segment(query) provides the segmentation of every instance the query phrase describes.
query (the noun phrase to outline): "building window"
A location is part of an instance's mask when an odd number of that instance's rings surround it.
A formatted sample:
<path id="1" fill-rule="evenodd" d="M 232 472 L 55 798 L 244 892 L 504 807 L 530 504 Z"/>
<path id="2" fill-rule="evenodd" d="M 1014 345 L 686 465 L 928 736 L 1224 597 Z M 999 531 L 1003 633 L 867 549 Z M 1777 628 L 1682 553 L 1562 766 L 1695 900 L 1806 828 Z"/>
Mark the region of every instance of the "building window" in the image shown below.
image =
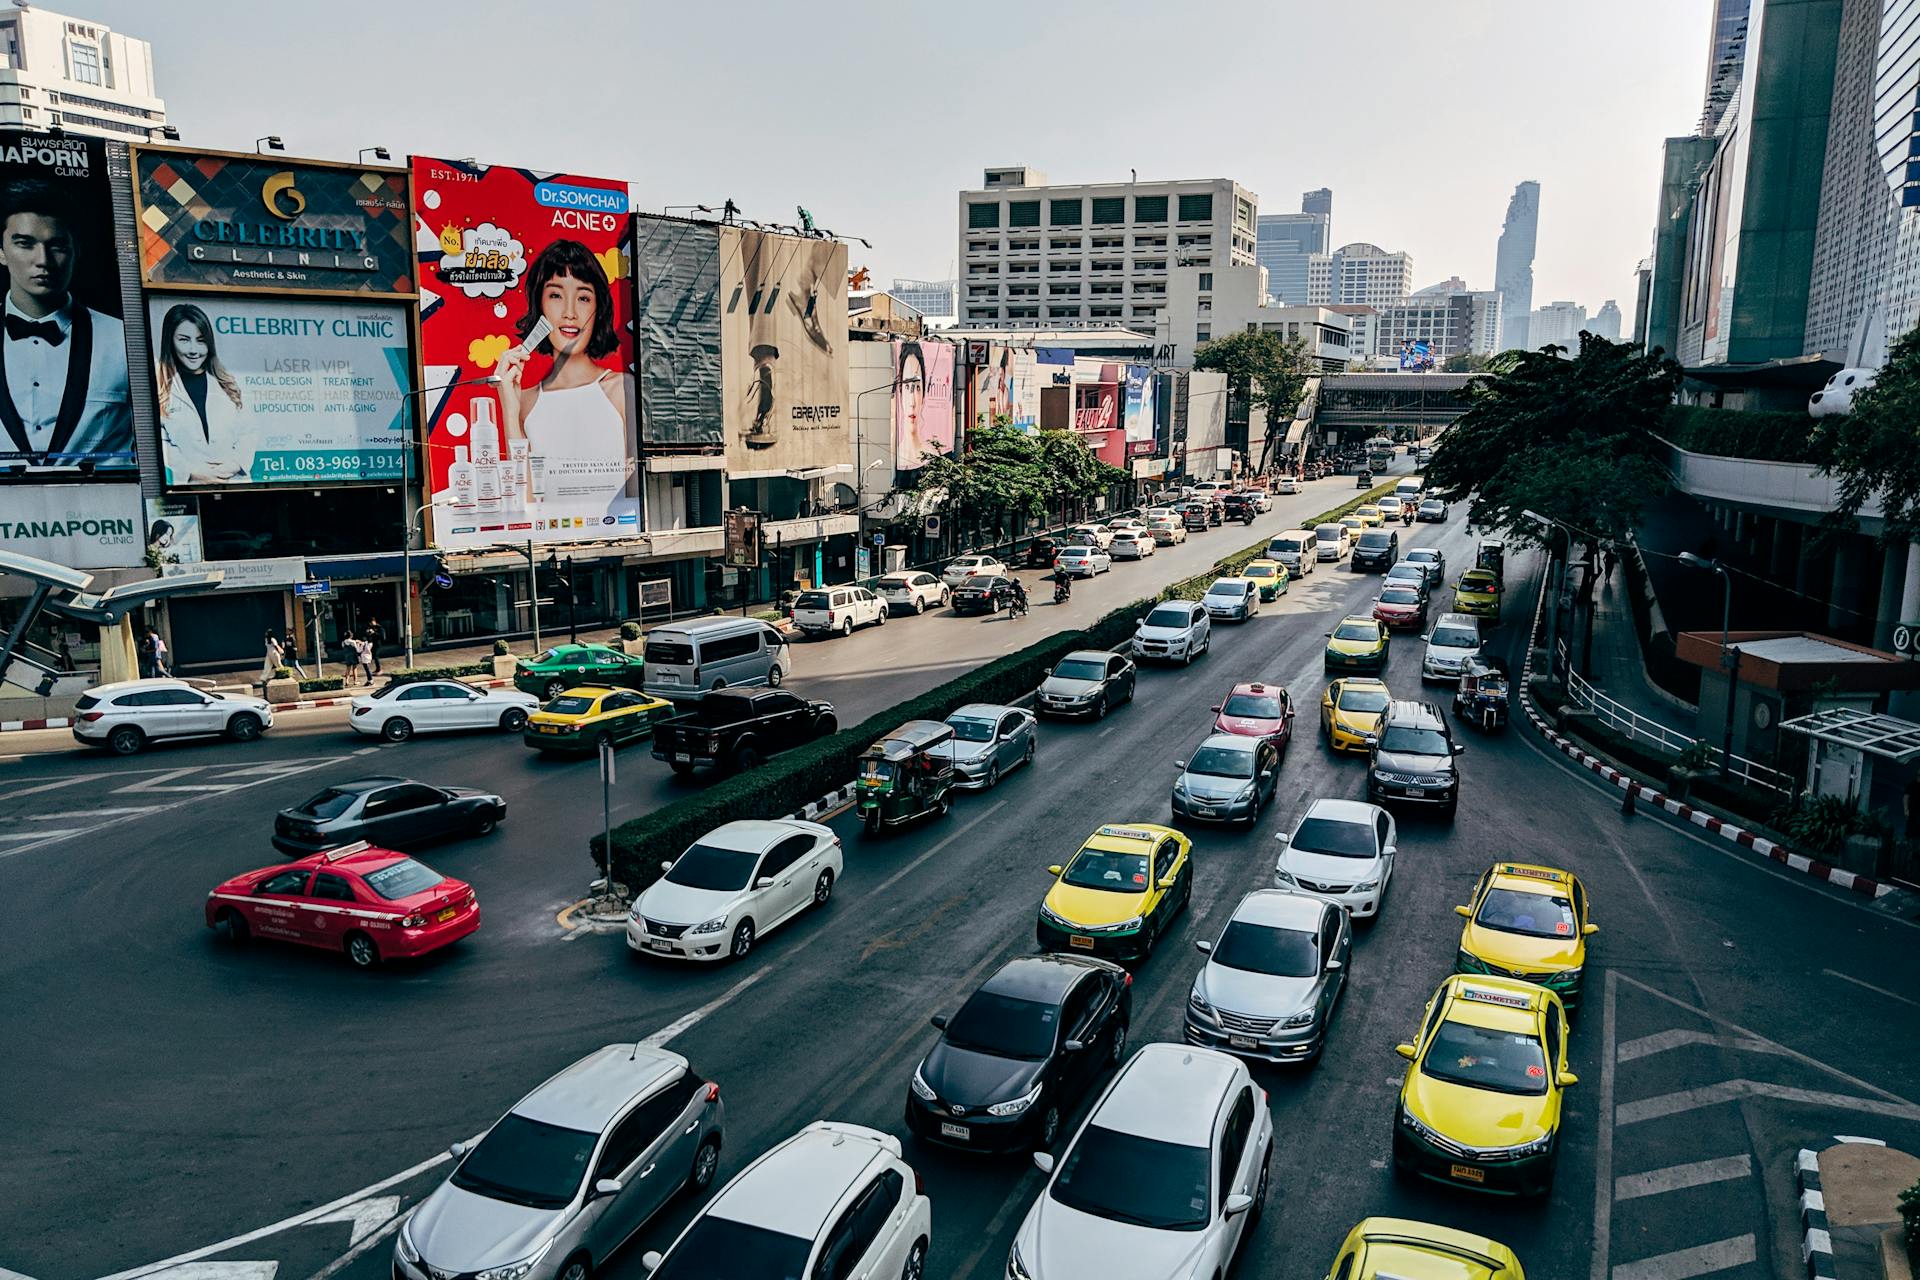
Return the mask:
<path id="1" fill-rule="evenodd" d="M 1177 238 L 1177 246 L 1182 248 L 1193 247 L 1210 247 L 1211 239 L 1210 234 L 1197 234 L 1195 235 L 1182 235 Z"/>
<path id="2" fill-rule="evenodd" d="M 1213 215 L 1213 196 L 1208 194 L 1184 194 L 1179 197 L 1178 207 L 1179 221 L 1210 221 Z"/>
<path id="3" fill-rule="evenodd" d="M 1125 198 L 1121 197 L 1093 198 L 1091 204 L 1091 222 L 1096 225 L 1121 224 L 1125 222 Z"/>
<path id="4" fill-rule="evenodd" d="M 1008 307 L 1007 312 L 1008 319 L 1037 319 L 1038 313 L 1038 308 L 1034 306 L 1026 306 L 1022 307 Z"/>
<path id="5" fill-rule="evenodd" d="M 1000 207 L 998 203 L 973 203 L 968 205 L 968 225 L 970 229 L 979 229 L 998 228 L 1000 224 Z"/>
<path id="6" fill-rule="evenodd" d="M 69 46 L 69 56 L 71 68 L 70 78 L 78 82 L 97 85 L 103 83 L 99 50 L 96 46 L 73 41 Z"/>
<path id="7" fill-rule="evenodd" d="M 1068 297 L 1077 297 L 1080 293 L 1081 286 L 1076 283 L 1062 283 L 1060 284 L 1049 284 L 1048 289 L 1049 296 Z"/>
<path id="8" fill-rule="evenodd" d="M 1168 197 L 1163 196 L 1136 196 L 1134 204 L 1134 220 L 1139 223 L 1163 223 L 1167 222 L 1168 206 Z"/>
<path id="9" fill-rule="evenodd" d="M 1119 319 L 1122 310 L 1116 306 L 1106 306 L 1104 307 L 1093 307 L 1089 309 L 1089 317 L 1096 319 Z"/>
<path id="10" fill-rule="evenodd" d="M 1081 315 L 1081 308 L 1077 306 L 1049 306 L 1048 311 L 1049 319 L 1078 319 Z"/>
<path id="11" fill-rule="evenodd" d="M 1213 274 L 1210 272 L 1200 272 L 1198 276 L 1198 288 L 1201 290 L 1211 290 L 1213 287 Z"/>
<path id="12" fill-rule="evenodd" d="M 1009 252 L 1037 252 L 1039 248 L 1039 240 L 1008 240 L 1007 245 Z"/>
<path id="13" fill-rule="evenodd" d="M 1081 263 L 1076 260 L 1068 261 L 1049 261 L 1048 266 L 1050 271 L 1060 273 L 1078 273 L 1081 268 Z"/>
<path id="14" fill-rule="evenodd" d="M 995 307 L 970 307 L 968 311 L 968 319 L 973 320 L 996 320 L 999 316 L 999 309 Z"/>
<path id="15" fill-rule="evenodd" d="M 1198 328 L 1196 331 L 1196 342 L 1203 343 L 1210 341 L 1212 336 L 1210 328 Z"/>
<path id="16" fill-rule="evenodd" d="M 1078 198 L 1069 200 L 1057 199 L 1051 200 L 1050 225 L 1057 226 L 1079 226 L 1082 222 L 1082 201 Z"/>
<path id="17" fill-rule="evenodd" d="M 1009 201 L 1007 208 L 1009 227 L 1038 227 L 1040 223 L 1040 203 L 1037 199 L 1030 201 Z"/>
<path id="18" fill-rule="evenodd" d="M 1153 236 L 1140 235 L 1135 237 L 1134 243 L 1135 249 L 1166 248 L 1166 239 L 1165 235 Z"/>
<path id="19" fill-rule="evenodd" d="M 1165 259 L 1144 260 L 1136 259 L 1133 264 L 1136 271 L 1145 272 L 1163 272 L 1166 267 Z"/>
<path id="20" fill-rule="evenodd" d="M 1210 300 L 1206 299 L 1200 299 L 1197 305 L 1197 311 L 1202 312 L 1210 312 L 1212 309 L 1212 304 Z"/>
<path id="21" fill-rule="evenodd" d="M 1049 250 L 1079 251 L 1081 244 L 1079 238 L 1056 238 L 1049 241 Z"/>

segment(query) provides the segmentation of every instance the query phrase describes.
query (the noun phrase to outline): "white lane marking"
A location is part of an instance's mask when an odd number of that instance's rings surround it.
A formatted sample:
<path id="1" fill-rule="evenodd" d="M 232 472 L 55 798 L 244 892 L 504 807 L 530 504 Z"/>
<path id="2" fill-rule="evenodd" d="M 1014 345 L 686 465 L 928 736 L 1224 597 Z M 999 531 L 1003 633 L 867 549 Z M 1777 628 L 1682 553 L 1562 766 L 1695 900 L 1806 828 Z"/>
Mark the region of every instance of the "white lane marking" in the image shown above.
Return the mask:
<path id="1" fill-rule="evenodd" d="M 1868 1137 L 1845 1135 L 1835 1135 L 1835 1140 L 1840 1143 L 1880 1146 L 1887 1146 L 1886 1142 L 1882 1139 Z"/>
<path id="2" fill-rule="evenodd" d="M 1888 1102 L 1877 1099 L 1805 1089 L 1762 1081 L 1734 1079 L 1696 1088 L 1676 1091 L 1620 1104 L 1615 1113 L 1615 1124 L 1624 1125 L 1664 1118 L 1675 1114 L 1750 1097 L 1768 1098 L 1910 1120 L 1920 1120 L 1920 1106 L 1903 1102 Z"/>
<path id="3" fill-rule="evenodd" d="M 401 1201 L 399 1196 L 383 1196 L 369 1199 L 320 1221 L 334 1221 L 352 1217 L 354 1234 L 349 1249 L 313 1274 L 307 1280 L 329 1280 L 364 1254 L 379 1246 L 387 1236 L 398 1229 L 406 1216 L 400 1208 Z"/>
<path id="4" fill-rule="evenodd" d="M 992 805 L 942 839 L 917 858 L 900 869 L 874 889 L 862 895 L 863 900 L 870 899 L 884 892 L 969 831 L 1008 803 L 1008 799 L 1003 798 Z"/>
<path id="5" fill-rule="evenodd" d="M 95 780 L 87 776 L 59 779 L 21 788 L 11 789 L 7 794 L 7 800 L 13 800 L 26 796 L 79 784 L 80 783 Z M 8 1280 L 14 1273 L 0 1269 L 0 1280 Z"/>
<path id="6" fill-rule="evenodd" d="M 1108 726 L 1098 732 L 1096 736 L 1103 737 L 1108 736 L 1122 726 L 1116 723 Z"/>
<path id="7" fill-rule="evenodd" d="M 1592 1218 L 1593 1243 L 1590 1267 L 1590 1280 L 1608 1280 L 1611 1216 L 1608 1190 L 1612 1183 L 1613 1125 L 1603 1122 L 1597 1126 L 1596 1143 L 1595 1209 Z M 1617 993 L 1616 972 L 1610 969 L 1606 973 L 1602 1005 L 1602 1054 L 1600 1066 L 1599 1101 L 1601 1117 L 1611 1116 L 1614 1110 L 1617 1027 L 1616 1011 Z"/>
<path id="8" fill-rule="evenodd" d="M 1616 1202 L 1640 1198 L 1751 1176 L 1751 1155 L 1742 1155 L 1688 1163 L 1616 1178 L 1614 1185 L 1614 1198 Z"/>
<path id="9" fill-rule="evenodd" d="M 363 756 L 375 753 L 382 749 L 376 746 L 371 746 L 358 749 L 351 753 L 355 756 Z"/>
<path id="10" fill-rule="evenodd" d="M 33 1280 L 33 1278 L 21 1273 L 0 1267 L 0 1280 Z"/>
<path id="11" fill-rule="evenodd" d="M 172 785 L 176 780 L 205 770 L 208 766 L 189 766 L 168 770 L 146 780 L 121 786 L 113 789 L 114 794 L 160 791 L 168 793 L 214 791 L 227 789 L 219 784 L 186 784 Z"/>
<path id="12" fill-rule="evenodd" d="M 712 1001 L 691 1011 L 641 1040 L 640 1044 L 654 1048 L 662 1047 L 734 999 L 767 974 L 768 970 L 763 968 L 744 978 Z"/>
<path id="13" fill-rule="evenodd" d="M 1612 1271 L 1613 1280 L 1684 1280 L 1726 1270 L 1753 1262 L 1756 1257 L 1754 1235 L 1749 1234 L 1667 1253 L 1616 1267 Z"/>
<path id="14" fill-rule="evenodd" d="M 14 832 L 0 832 L 0 841 L 19 840 L 31 840 L 47 842 L 80 834 L 93 828 L 70 828 L 52 832 L 42 830 Z M 5 1276 L 0 1276 L 0 1280 L 5 1280 Z"/>
<path id="15" fill-rule="evenodd" d="M 170 1280 L 273 1280 L 281 1264 L 276 1261 L 222 1261 L 193 1262 L 158 1273 Z"/>
<path id="16" fill-rule="evenodd" d="M 370 1233 L 396 1215 L 400 1211 L 401 1199 L 396 1195 L 370 1197 L 313 1220 L 314 1224 L 330 1222 L 345 1222 L 350 1224 L 349 1245 L 357 1245 Z"/>
<path id="17" fill-rule="evenodd" d="M 1920 1002 L 1910 998 L 1843 973 L 1830 969 L 1822 969 L 1823 974 L 1846 982 L 1910 1006 L 1920 1007 Z"/>
<path id="18" fill-rule="evenodd" d="M 87 817 L 120 816 L 148 813 L 159 807 L 155 805 L 142 806 L 98 808 L 90 807 L 81 812 Z M 22 815 L 20 821 L 67 821 L 79 815 L 72 813 L 39 815 Z"/>
<path id="19" fill-rule="evenodd" d="M 1712 1033 L 1686 1029 L 1671 1029 L 1623 1042 L 1618 1046 L 1617 1061 L 1625 1063 L 1674 1049 L 1698 1045 L 1703 1045 L 1750 1052 L 1783 1054 L 1787 1052 L 1784 1047 L 1763 1039 L 1750 1039 L 1716 1035 Z"/>

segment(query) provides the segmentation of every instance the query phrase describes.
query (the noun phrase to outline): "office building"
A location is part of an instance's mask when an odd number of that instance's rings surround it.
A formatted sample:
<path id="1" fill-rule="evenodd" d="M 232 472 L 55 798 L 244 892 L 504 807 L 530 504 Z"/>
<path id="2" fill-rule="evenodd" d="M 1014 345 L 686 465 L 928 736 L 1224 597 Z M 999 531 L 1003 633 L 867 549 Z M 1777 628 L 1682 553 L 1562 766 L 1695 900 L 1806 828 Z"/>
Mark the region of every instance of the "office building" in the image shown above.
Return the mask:
<path id="1" fill-rule="evenodd" d="M 932 281 L 903 278 L 895 278 L 889 292 L 894 299 L 912 308 L 930 321 L 957 316 L 957 282 L 952 279 Z"/>
<path id="2" fill-rule="evenodd" d="M 1436 363 L 1475 350 L 1475 300 L 1471 293 L 1449 294 L 1424 293 L 1375 306 L 1378 318 L 1373 355 L 1396 360 L 1410 345 L 1424 343 L 1432 360 Z"/>
<path id="3" fill-rule="evenodd" d="M 1308 257 L 1308 302 L 1312 305 L 1331 305 L 1333 301 L 1334 261 L 1331 254 L 1315 254 Z"/>
<path id="4" fill-rule="evenodd" d="M 1257 240 L 1256 259 L 1268 272 L 1270 297 L 1282 304 L 1303 304 L 1310 300 L 1309 263 L 1313 255 L 1325 255 L 1330 248 L 1332 194 L 1329 188 L 1303 193 L 1301 213 L 1260 215 L 1256 223 Z"/>
<path id="5" fill-rule="evenodd" d="M 1169 271 L 1177 264 L 1203 269 L 1256 265 L 1256 194 L 1228 179 L 1053 184 L 1031 167 L 1013 166 L 986 170 L 981 188 L 958 193 L 961 328 L 1152 328 L 1166 302 Z"/>
<path id="6" fill-rule="evenodd" d="M 1496 289 L 1467 292 L 1472 310 L 1469 351 L 1475 354 L 1490 355 L 1502 350 L 1501 337 L 1503 318 L 1503 299 Z"/>
<path id="7" fill-rule="evenodd" d="M 1659 350 L 1677 359 L 1689 246 L 1692 242 L 1693 194 L 1719 146 L 1713 137 L 1681 136 L 1667 138 L 1663 144 L 1662 177 L 1657 199 L 1653 251 L 1649 258 L 1644 286 L 1645 300 L 1635 324 L 1640 342 L 1647 351 Z"/>
<path id="8" fill-rule="evenodd" d="M 1501 294 L 1502 332 L 1501 349 L 1525 349 L 1539 344 L 1530 341 L 1528 330 L 1533 286 L 1532 266 L 1536 249 L 1540 186 L 1537 181 L 1525 181 L 1518 183 L 1510 200 L 1496 252 L 1495 289 Z"/>
<path id="9" fill-rule="evenodd" d="M 1327 220 L 1330 231 L 1333 203 L 1333 194 L 1330 188 L 1319 188 L 1302 194 L 1302 213 L 1322 216 Z"/>
<path id="10" fill-rule="evenodd" d="M 1215 338 L 1242 331 L 1271 331 L 1300 342 L 1324 372 L 1340 372 L 1354 356 L 1349 318 L 1329 307 L 1306 305 L 1273 305 L 1263 269 L 1256 264 L 1206 268 L 1177 266 L 1169 274 L 1169 292 L 1156 329 L 1156 346 L 1173 357 L 1168 363 L 1187 366 L 1198 346 Z"/>
<path id="11" fill-rule="evenodd" d="M 1346 318 L 1350 330 L 1349 345 L 1350 359 L 1364 364 L 1377 353 L 1377 339 L 1380 321 L 1379 313 L 1373 307 L 1356 304 L 1329 304 L 1327 309 Z"/>
<path id="12" fill-rule="evenodd" d="M 58 128 L 66 132 L 130 141 L 158 141 L 167 131 L 165 106 L 157 91 L 149 42 L 112 31 L 99 23 L 24 5 L 0 10 L 0 126 L 40 130 Z"/>
<path id="13" fill-rule="evenodd" d="M 1703 109 L 1697 127 L 1698 136 L 1707 137 L 1716 136 L 1721 121 L 1732 101 L 1743 76 L 1749 10 L 1752 0 L 1716 0 Z"/>
<path id="14" fill-rule="evenodd" d="M 1615 299 L 1608 299 L 1603 303 L 1602 307 L 1589 318 L 1586 326 L 1587 330 L 1597 337 L 1616 342 L 1620 340 L 1623 326 L 1623 315 Z"/>
<path id="15" fill-rule="evenodd" d="M 1411 257 L 1403 251 L 1391 253 L 1371 243 L 1356 242 L 1342 246 L 1331 255 L 1329 282 L 1330 301 L 1342 304 L 1380 306 L 1406 297 L 1412 290 L 1413 271 Z"/>
<path id="16" fill-rule="evenodd" d="M 1580 332 L 1587 327 L 1587 312 L 1585 307 L 1570 301 L 1554 301 L 1534 310 L 1529 317 L 1528 330 L 1529 350 L 1537 350 L 1548 345 L 1557 345 L 1565 348 L 1568 355 L 1578 351 Z"/>

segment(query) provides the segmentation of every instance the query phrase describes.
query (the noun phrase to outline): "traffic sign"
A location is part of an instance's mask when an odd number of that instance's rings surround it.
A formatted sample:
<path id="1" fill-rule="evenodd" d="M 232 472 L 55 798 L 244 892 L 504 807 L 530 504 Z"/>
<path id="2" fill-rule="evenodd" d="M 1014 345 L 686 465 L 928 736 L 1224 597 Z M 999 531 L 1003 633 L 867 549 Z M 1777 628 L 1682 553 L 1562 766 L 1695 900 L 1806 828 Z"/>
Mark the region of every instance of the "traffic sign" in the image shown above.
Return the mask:
<path id="1" fill-rule="evenodd" d="M 295 597 L 308 598 L 324 598 L 333 596 L 333 585 L 330 579 L 317 579 L 293 584 L 292 590 Z"/>

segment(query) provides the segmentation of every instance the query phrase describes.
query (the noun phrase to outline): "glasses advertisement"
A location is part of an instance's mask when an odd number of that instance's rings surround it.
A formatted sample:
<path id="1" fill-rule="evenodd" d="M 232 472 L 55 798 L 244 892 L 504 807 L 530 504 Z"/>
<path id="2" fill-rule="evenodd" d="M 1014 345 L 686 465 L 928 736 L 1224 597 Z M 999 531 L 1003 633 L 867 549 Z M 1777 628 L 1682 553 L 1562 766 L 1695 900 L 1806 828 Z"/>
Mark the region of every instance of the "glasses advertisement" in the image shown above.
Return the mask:
<path id="1" fill-rule="evenodd" d="M 0 263 L 6 274 L 4 332 L 0 334 L 0 477 L 19 480 L 81 474 L 128 480 L 137 478 L 126 342 L 107 141 L 97 139 L 0 130 Z"/>
<path id="2" fill-rule="evenodd" d="M 416 287 L 408 233 L 406 173 L 402 170 L 288 161 L 264 156 L 137 149 L 135 154 L 142 262 L 146 283 L 161 287 L 325 294 L 411 295 Z"/>
<path id="3" fill-rule="evenodd" d="M 262 299 L 206 294 L 147 296 L 165 483 L 172 489 L 398 479 L 403 475 L 408 428 L 408 314 L 405 307 L 319 300 Z"/>
<path id="4" fill-rule="evenodd" d="M 635 351 L 639 387 L 640 437 L 645 443 L 673 449 L 706 449 L 722 445 L 721 330 L 719 296 L 720 228 L 713 224 L 638 215 L 634 218 L 633 256 L 636 292 Z"/>
<path id="5" fill-rule="evenodd" d="M 434 541 L 449 550 L 534 541 L 551 543 L 630 538 L 639 532 L 639 502 L 634 429 L 627 187 L 625 182 L 415 157 L 415 242 L 421 262 L 421 336 Z"/>
<path id="6" fill-rule="evenodd" d="M 720 229 L 722 373 L 726 460 L 733 477 L 776 474 L 846 463 L 851 451 L 847 351 L 847 252 L 838 241 L 775 234 L 727 225 Z"/>
<path id="7" fill-rule="evenodd" d="M 973 419 L 977 426 L 1002 423 L 1018 428 L 1035 429 L 1038 423 L 1038 402 L 1036 380 L 1037 362 L 1034 350 L 994 345 L 990 347 L 987 363 L 972 369 L 973 395 Z"/>
<path id="8" fill-rule="evenodd" d="M 903 471 L 918 470 L 928 457 L 952 453 L 955 445 L 954 434 L 955 413 L 953 401 L 956 349 L 952 343 L 906 341 L 895 344 L 894 395 L 896 468 Z"/>

